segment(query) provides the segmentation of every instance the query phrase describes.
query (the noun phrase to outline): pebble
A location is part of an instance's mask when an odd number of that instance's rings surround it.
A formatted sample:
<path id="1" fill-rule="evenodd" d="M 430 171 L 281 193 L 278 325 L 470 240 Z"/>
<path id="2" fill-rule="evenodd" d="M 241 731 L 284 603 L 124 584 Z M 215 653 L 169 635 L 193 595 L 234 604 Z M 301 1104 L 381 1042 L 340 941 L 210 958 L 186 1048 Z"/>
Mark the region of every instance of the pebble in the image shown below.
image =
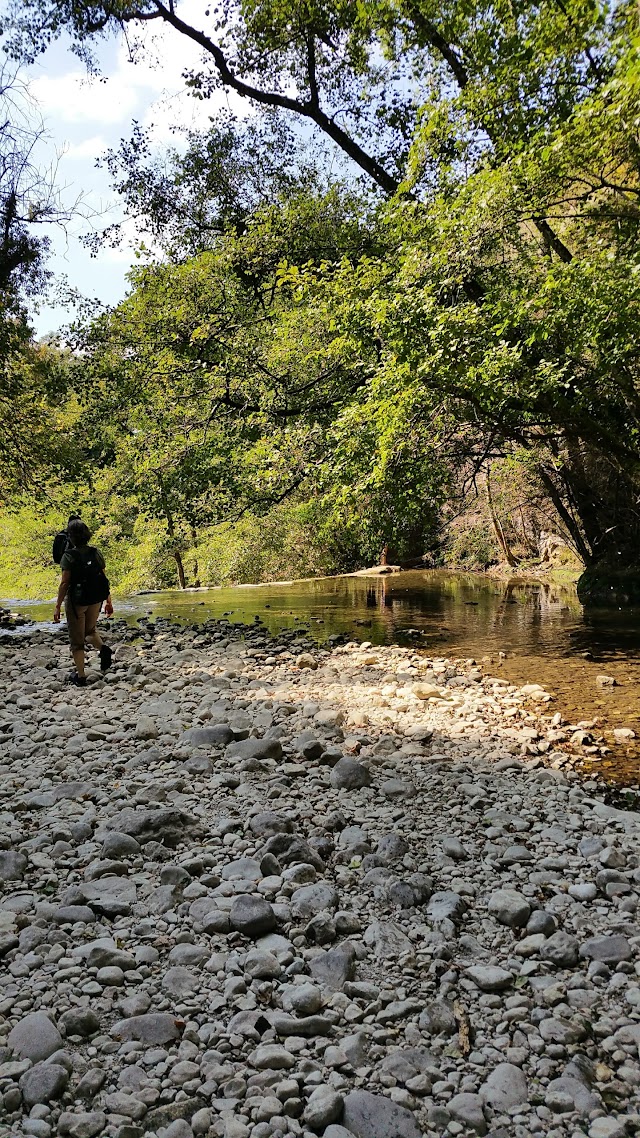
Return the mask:
<path id="1" fill-rule="evenodd" d="M 87 689 L 67 691 L 58 639 L 37 629 L 17 644 L 0 644 L 2 735 L 0 825 L 0 1107 L 7 1134 L 78 1138 L 420 1138 L 424 1135 L 506 1138 L 621 1138 L 638 1128 L 640 973 L 638 815 L 607 808 L 560 756 L 545 700 L 484 674 L 474 664 L 421 656 L 406 648 L 314 644 L 297 629 L 276 638 L 224 622 L 177 628 L 159 619 L 137 629 L 115 625 L 116 663 L 104 680 L 96 673 Z M 564 737 L 589 734 L 575 724 Z"/>

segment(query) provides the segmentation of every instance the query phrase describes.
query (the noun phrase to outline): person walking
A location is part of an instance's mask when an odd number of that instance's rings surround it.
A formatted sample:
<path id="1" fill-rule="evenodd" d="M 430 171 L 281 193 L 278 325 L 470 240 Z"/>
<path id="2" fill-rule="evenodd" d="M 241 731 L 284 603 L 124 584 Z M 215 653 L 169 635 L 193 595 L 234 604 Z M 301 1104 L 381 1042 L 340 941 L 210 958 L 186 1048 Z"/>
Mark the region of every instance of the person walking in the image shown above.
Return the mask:
<path id="1" fill-rule="evenodd" d="M 67 533 L 71 545 L 62 556 L 60 564 L 62 572 L 53 619 L 55 624 L 60 622 L 61 608 L 64 601 L 71 651 L 76 669 L 68 678 L 70 682 L 78 686 L 86 686 L 85 663 L 85 640 L 89 640 L 99 652 L 101 669 L 104 673 L 111 666 L 113 651 L 103 640 L 97 629 L 97 621 L 104 601 L 106 615 L 112 615 L 113 611 L 109 583 L 105 571 L 105 563 L 101 553 L 94 547 L 89 545 L 90 532 L 86 524 L 79 519 L 74 519 L 69 522 Z"/>

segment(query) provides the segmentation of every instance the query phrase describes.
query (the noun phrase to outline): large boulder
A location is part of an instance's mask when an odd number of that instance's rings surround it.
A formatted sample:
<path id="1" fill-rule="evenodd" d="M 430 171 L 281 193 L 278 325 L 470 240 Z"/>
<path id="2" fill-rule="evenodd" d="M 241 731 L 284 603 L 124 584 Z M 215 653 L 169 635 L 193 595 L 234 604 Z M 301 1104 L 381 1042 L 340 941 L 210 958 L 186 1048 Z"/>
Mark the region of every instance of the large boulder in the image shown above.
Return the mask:
<path id="1" fill-rule="evenodd" d="M 196 820 L 186 812 L 170 807 L 154 809 L 137 809 L 126 807 L 109 819 L 104 826 L 104 831 L 99 833 L 98 837 L 105 837 L 108 830 L 133 837 L 141 844 L 153 840 L 172 848 L 178 845 L 196 826 Z"/>
<path id="2" fill-rule="evenodd" d="M 25 1017 L 13 1028 L 8 1037 L 8 1044 L 12 1051 L 22 1059 L 31 1059 L 34 1063 L 46 1059 L 64 1046 L 62 1037 L 57 1027 L 43 1011 L 38 1011 L 30 1014 Z"/>

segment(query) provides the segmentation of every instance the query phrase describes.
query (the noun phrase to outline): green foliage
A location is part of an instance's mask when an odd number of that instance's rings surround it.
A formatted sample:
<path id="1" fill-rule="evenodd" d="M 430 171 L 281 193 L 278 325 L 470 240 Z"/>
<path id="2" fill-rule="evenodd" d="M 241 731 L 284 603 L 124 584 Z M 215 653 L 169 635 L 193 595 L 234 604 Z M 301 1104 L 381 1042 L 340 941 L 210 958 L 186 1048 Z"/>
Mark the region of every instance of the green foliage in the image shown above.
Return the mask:
<path id="1" fill-rule="evenodd" d="M 202 33 L 167 7 L 116 0 L 21 0 L 9 25 L 12 49 L 32 57 L 62 32 L 87 56 L 96 37 L 151 16 L 203 48 L 203 65 L 187 79 L 197 98 L 227 87 L 269 111 L 244 127 L 225 116 L 160 162 L 140 132 L 108 160 L 129 210 L 167 254 L 132 274 L 130 295 L 113 311 L 75 332 L 79 354 L 67 365 L 69 430 L 80 410 L 93 491 L 118 504 L 112 539 L 123 582 L 164 581 L 174 572 L 188 580 L 281 575 L 278 564 L 322 570 L 377 560 L 384 545 L 398 559 L 435 547 L 445 521 L 474 486 L 487 500 L 482 523 L 455 539 L 461 557 L 492 556 L 491 525 L 501 550 L 528 558 L 545 509 L 584 562 L 636 560 L 640 533 L 640 368 L 637 341 L 640 300 L 639 20 L 636 3 L 571 0 L 530 3 L 380 0 L 355 4 L 346 0 L 230 0 L 207 11 Z M 521 530 L 497 480 L 492 508 L 488 473 L 512 462 L 535 491 L 538 522 Z M 339 181 L 312 167 L 291 115 L 308 124 L 343 155 Z"/>

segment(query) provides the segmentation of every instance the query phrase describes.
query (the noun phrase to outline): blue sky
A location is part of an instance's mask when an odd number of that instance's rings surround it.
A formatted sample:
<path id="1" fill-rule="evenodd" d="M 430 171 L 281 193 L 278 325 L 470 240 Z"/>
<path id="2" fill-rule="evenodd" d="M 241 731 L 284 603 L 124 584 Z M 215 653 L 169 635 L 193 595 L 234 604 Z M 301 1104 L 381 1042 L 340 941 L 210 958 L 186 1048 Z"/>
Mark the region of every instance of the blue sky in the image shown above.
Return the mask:
<path id="1" fill-rule="evenodd" d="M 120 249 L 102 248 L 95 259 L 82 244 L 81 237 L 120 218 L 122 212 L 106 171 L 96 167 L 96 161 L 122 138 L 129 138 L 134 120 L 153 129 L 153 139 L 160 148 L 176 141 L 170 130 L 173 125 L 205 126 L 217 107 L 230 102 L 222 92 L 217 100 L 197 101 L 184 89 L 182 70 L 198 65 L 199 49 L 172 33 L 146 25 L 142 62 L 131 62 L 129 49 L 125 39 L 102 41 L 99 52 L 100 78 L 88 77 L 84 66 L 61 41 L 53 45 L 25 75 L 30 91 L 39 108 L 49 136 L 38 157 L 39 165 L 57 164 L 56 180 L 63 200 L 71 204 L 81 197 L 80 209 L 65 231 L 51 229 L 52 251 L 50 266 L 56 275 L 66 275 L 70 284 L 87 297 L 97 297 L 104 303 L 115 303 L 126 293 L 126 274 L 132 263 L 136 238 L 135 225 L 127 221 L 125 231 L 127 239 Z M 32 320 L 39 336 L 63 326 L 73 314 L 69 310 L 44 302 Z M 202 0 L 183 0 L 182 13 L 197 24 L 206 5 Z M 247 103 L 235 102 L 233 110 L 247 112 Z"/>

